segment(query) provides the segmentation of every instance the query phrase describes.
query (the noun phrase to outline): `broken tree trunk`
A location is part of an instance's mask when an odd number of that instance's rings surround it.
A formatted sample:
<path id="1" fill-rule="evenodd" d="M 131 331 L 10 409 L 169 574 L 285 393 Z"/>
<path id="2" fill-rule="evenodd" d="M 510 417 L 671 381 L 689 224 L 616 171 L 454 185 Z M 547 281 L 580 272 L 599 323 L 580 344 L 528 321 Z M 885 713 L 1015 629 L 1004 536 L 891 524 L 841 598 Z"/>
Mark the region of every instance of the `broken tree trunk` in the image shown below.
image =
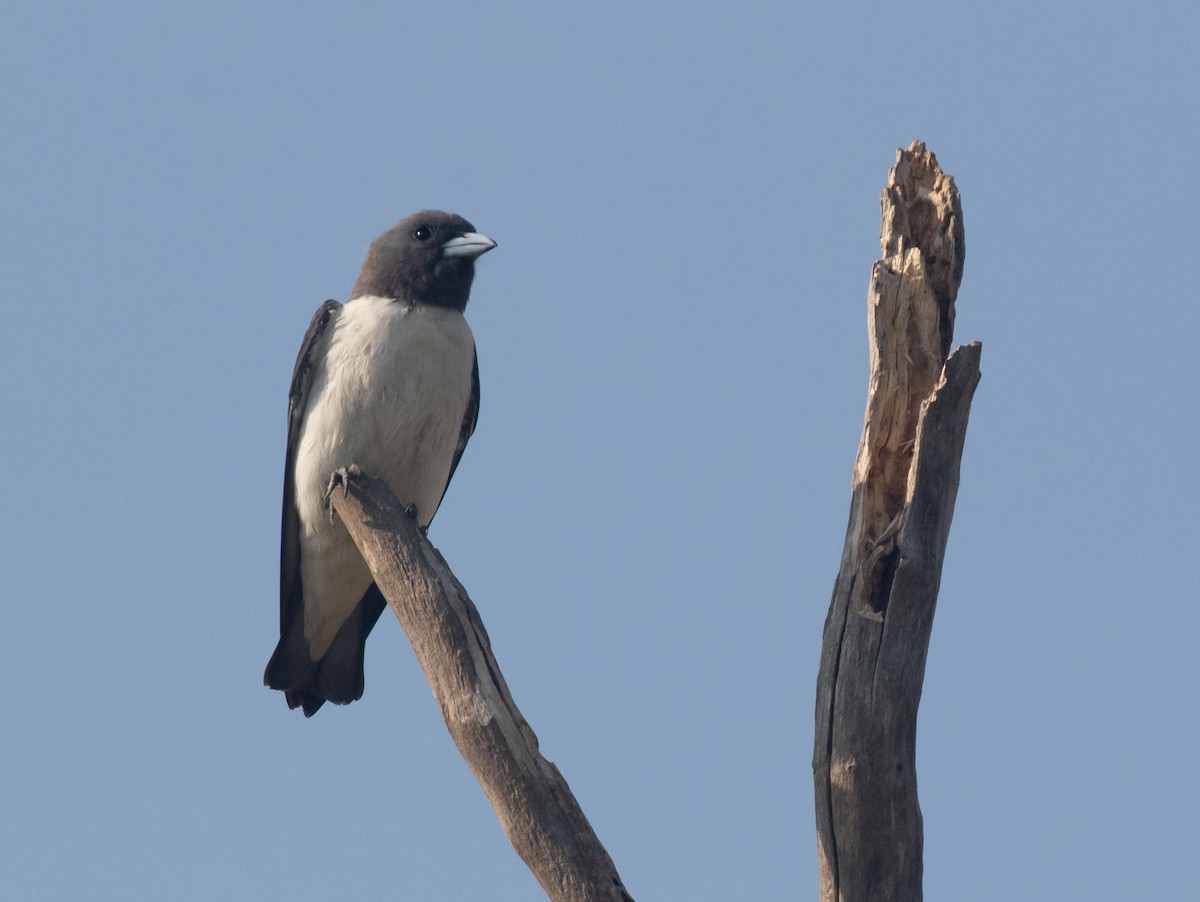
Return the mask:
<path id="1" fill-rule="evenodd" d="M 513 701 L 495 658 L 477 610 L 439 552 L 430 543 L 382 480 L 352 471 L 341 476 L 342 486 L 330 494 L 331 505 L 352 536 L 380 589 L 409 638 L 452 737 L 485 792 L 513 846 L 554 902 L 634 902 L 624 889 L 615 868 L 557 768 L 540 754 L 536 737 Z"/>
<path id="2" fill-rule="evenodd" d="M 824 630 L 816 700 L 816 726 L 813 759 L 821 900 L 828 902 L 912 902 L 922 898 L 923 825 L 918 803 L 915 764 L 916 720 L 943 559 L 955 500 L 970 403 L 979 378 L 980 343 L 973 343 L 950 353 L 956 295 L 963 271 L 964 242 L 959 192 L 923 143 L 899 151 L 881 200 L 881 259 L 873 266 L 868 305 L 871 371 L 864 428 L 853 475 L 850 517 L 842 560 Z"/>

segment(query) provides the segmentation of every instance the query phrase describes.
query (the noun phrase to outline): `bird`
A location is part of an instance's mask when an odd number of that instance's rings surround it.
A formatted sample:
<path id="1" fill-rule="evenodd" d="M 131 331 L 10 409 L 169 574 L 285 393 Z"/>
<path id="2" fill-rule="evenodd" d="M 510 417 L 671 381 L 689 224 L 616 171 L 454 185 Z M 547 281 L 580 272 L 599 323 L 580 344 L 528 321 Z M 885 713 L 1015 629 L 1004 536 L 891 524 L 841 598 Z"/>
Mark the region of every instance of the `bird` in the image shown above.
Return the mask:
<path id="1" fill-rule="evenodd" d="M 329 516 L 328 499 L 333 473 L 355 467 L 383 480 L 425 531 L 434 517 L 478 420 L 480 375 L 474 337 L 464 316 L 477 258 L 497 245 L 460 215 L 426 209 L 401 220 L 370 243 L 358 278 L 345 304 L 329 299 L 316 311 L 295 362 L 289 397 L 281 531 L 280 638 L 263 675 L 266 686 L 284 692 L 288 706 L 310 717 L 325 703 L 348 704 L 363 695 L 365 640 L 387 604 L 344 525 Z"/>

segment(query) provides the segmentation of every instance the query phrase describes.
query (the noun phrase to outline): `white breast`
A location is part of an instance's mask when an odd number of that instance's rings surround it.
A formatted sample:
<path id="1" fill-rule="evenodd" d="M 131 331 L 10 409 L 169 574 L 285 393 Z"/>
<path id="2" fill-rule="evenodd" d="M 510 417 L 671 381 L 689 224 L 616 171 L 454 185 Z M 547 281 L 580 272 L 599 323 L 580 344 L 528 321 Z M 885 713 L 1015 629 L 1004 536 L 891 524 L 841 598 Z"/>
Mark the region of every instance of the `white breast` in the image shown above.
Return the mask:
<path id="1" fill-rule="evenodd" d="M 369 295 L 348 301 L 332 324 L 324 357 L 314 372 L 295 460 L 295 495 L 301 523 L 301 574 L 305 599 L 305 630 L 314 660 L 320 658 L 371 582 L 370 574 L 341 523 L 331 524 L 322 499 L 332 471 L 353 464 L 386 481 L 402 504 L 417 504 L 419 523 L 427 526 L 435 513 L 446 484 L 471 392 L 474 340 L 462 312 L 434 306 L 410 305 Z"/>

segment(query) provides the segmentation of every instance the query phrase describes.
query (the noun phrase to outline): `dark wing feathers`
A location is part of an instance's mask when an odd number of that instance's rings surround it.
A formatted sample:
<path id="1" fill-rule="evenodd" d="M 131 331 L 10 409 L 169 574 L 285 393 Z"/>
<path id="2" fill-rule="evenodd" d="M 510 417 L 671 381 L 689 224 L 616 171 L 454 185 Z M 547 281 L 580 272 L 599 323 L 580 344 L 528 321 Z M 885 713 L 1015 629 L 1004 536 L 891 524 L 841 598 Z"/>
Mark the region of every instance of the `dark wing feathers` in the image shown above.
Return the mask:
<path id="1" fill-rule="evenodd" d="M 480 405 L 480 388 L 477 349 L 473 354 L 473 365 L 471 377 L 472 383 L 472 390 L 464 416 L 454 457 L 446 481 L 446 485 L 443 489 L 442 499 L 452 479 L 468 442 L 476 427 Z"/>
<path id="2" fill-rule="evenodd" d="M 303 414 L 307 405 L 316 360 L 323 349 L 328 327 L 343 305 L 328 299 L 316 312 L 305 335 L 295 365 L 289 393 L 287 441 L 284 474 L 281 539 L 280 604 L 280 642 L 267 666 L 263 681 L 272 688 L 292 690 L 303 681 L 311 667 L 303 634 L 302 589 L 300 579 L 299 515 L 295 505 L 294 466 Z M 288 691 L 289 706 L 294 707 L 300 702 L 293 703 L 293 693 Z"/>

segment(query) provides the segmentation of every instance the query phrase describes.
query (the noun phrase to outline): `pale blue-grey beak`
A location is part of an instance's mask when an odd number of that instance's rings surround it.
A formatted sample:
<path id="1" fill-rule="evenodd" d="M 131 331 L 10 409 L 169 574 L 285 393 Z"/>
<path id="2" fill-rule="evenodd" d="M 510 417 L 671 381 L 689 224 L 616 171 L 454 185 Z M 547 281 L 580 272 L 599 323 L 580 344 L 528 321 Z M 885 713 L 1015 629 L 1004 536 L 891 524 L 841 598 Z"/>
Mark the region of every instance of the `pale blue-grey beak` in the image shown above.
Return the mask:
<path id="1" fill-rule="evenodd" d="M 443 253 L 445 257 L 459 256 L 474 259 L 497 246 L 496 242 L 484 235 L 472 231 L 450 239 L 442 245 Z"/>

